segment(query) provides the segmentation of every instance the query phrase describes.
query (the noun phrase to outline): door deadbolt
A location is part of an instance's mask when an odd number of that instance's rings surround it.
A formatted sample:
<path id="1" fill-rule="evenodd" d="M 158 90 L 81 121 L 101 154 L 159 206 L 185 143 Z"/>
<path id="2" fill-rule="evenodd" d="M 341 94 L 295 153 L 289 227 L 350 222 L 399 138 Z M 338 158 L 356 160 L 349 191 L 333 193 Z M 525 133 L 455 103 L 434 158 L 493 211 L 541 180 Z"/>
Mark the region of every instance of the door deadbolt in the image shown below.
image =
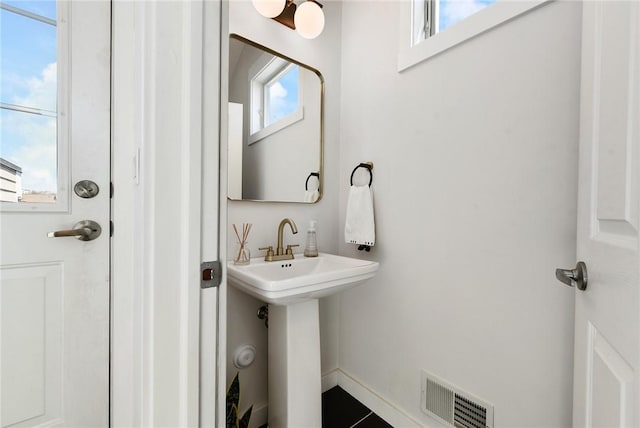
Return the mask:
<path id="1" fill-rule="evenodd" d="M 88 180 L 81 180 L 76 183 L 74 187 L 74 191 L 76 195 L 80 197 L 85 199 L 89 199 L 95 197 L 99 192 L 99 187 L 94 181 Z"/>

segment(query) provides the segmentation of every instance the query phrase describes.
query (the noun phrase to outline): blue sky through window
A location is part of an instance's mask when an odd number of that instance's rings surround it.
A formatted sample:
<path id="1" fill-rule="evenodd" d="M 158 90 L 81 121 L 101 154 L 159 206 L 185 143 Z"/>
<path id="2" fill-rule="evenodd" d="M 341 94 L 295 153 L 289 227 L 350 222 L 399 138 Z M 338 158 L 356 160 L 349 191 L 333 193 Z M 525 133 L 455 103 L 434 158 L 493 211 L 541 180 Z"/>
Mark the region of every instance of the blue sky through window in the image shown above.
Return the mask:
<path id="1" fill-rule="evenodd" d="M 268 109 L 269 115 L 267 119 L 267 126 L 289 115 L 297 110 L 299 105 L 298 97 L 299 93 L 299 66 L 294 65 L 284 74 L 277 80 L 269 83 L 267 88 L 268 94 Z"/>
<path id="2" fill-rule="evenodd" d="M 48 115 L 41 115 L 20 111 L 0 109 L 0 156 L 23 168 L 22 183 L 24 189 L 55 192 L 57 188 L 57 137 L 55 113 L 57 109 L 57 30 L 55 26 L 0 8 L 0 99 L 2 103 L 28 108 L 49 111 Z M 52 19 L 56 19 L 56 4 L 54 0 L 46 1 L 9 1 L 1 0 L 3 4 L 11 6 Z"/>
<path id="3" fill-rule="evenodd" d="M 56 0 L 39 0 L 35 1 L 19 0 L 2 0 L 2 3 L 22 9 L 26 11 L 52 19 L 56 19 Z"/>
<path id="4" fill-rule="evenodd" d="M 494 3 L 497 0 L 438 0 L 439 12 L 439 31 L 442 31 L 484 8 Z"/>

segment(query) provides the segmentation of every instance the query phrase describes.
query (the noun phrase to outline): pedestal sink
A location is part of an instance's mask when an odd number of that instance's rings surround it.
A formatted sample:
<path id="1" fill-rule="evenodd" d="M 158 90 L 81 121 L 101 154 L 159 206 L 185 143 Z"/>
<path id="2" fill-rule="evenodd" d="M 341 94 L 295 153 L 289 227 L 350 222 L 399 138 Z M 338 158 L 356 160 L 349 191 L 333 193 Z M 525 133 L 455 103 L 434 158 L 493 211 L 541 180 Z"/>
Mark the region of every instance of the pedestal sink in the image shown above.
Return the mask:
<path id="1" fill-rule="evenodd" d="M 318 298 L 330 295 L 362 283 L 376 274 L 379 263 L 322 253 L 317 257 L 305 258 L 300 254 L 297 259 L 274 262 L 266 262 L 259 258 L 252 259 L 249 265 L 235 265 L 230 261 L 227 269 L 229 284 L 269 304 L 268 361 L 269 403 L 269 428 L 304 427 L 321 427 L 321 385 Z"/>

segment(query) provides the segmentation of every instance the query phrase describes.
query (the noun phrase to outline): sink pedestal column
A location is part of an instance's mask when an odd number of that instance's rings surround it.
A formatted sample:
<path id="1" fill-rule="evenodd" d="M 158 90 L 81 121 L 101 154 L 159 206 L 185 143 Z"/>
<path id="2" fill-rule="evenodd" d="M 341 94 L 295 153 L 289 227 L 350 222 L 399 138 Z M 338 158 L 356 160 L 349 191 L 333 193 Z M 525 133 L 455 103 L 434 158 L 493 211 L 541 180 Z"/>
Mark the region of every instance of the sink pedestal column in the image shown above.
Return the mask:
<path id="1" fill-rule="evenodd" d="M 321 370 L 318 299 L 312 299 L 299 303 L 287 305 L 269 305 L 268 354 L 268 395 L 269 401 L 268 420 L 269 428 L 306 427 L 322 427 L 321 400 Z"/>

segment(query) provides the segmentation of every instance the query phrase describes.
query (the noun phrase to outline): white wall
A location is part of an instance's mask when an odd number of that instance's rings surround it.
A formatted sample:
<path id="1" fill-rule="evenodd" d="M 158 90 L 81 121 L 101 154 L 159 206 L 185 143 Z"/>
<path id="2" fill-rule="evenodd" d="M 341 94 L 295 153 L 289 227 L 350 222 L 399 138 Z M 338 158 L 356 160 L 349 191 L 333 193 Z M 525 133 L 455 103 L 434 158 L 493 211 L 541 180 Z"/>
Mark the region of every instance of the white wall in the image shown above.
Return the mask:
<path id="1" fill-rule="evenodd" d="M 373 280 L 340 295 L 339 367 L 422 424 L 428 422 L 419 409 L 421 368 L 427 370 L 495 405 L 495 426 L 570 426 L 572 402 L 573 290 L 559 284 L 554 277 L 555 267 L 575 265 L 576 198 L 581 4 L 575 1 L 550 3 L 402 73 L 396 73 L 399 3 L 391 1 L 343 2 L 340 156 L 340 227 L 344 226 L 348 174 L 358 162 L 373 161 L 377 233 L 376 245 L 368 255 L 339 240 L 341 254 L 378 260 L 382 268 Z"/>
<path id="2" fill-rule="evenodd" d="M 325 2 L 323 10 L 326 18 L 326 26 L 321 36 L 313 40 L 304 39 L 288 28 L 261 16 L 254 9 L 250 1 L 234 1 L 229 3 L 229 32 L 235 33 L 261 44 L 319 70 L 325 80 L 324 147 L 324 187 L 328 190 L 317 204 L 265 203 L 238 201 L 228 201 L 228 229 L 231 223 L 253 223 L 248 245 L 254 257 L 263 253 L 257 248 L 276 244 L 278 223 L 285 217 L 290 217 L 297 223 L 299 234 L 291 235 L 287 227 L 284 242 L 301 244 L 296 250 L 302 253 L 309 219 L 318 219 L 318 244 L 321 251 L 337 253 L 339 195 L 336 189 L 342 184 L 338 182 L 340 80 L 341 4 L 337 2 Z M 256 316 L 256 310 L 262 304 L 254 299 L 240 299 L 230 290 L 228 298 L 228 312 L 233 313 L 234 322 L 228 322 L 227 335 L 228 358 L 231 358 L 234 349 L 238 344 L 266 341 L 266 331 Z M 323 372 L 337 368 L 337 298 L 322 299 L 320 306 L 321 326 L 322 368 Z M 260 375 L 245 376 L 241 371 L 241 379 L 249 378 L 241 404 L 243 410 L 246 404 L 257 404 L 266 402 L 266 370 Z M 233 235 L 229 235 L 227 255 L 230 259 L 234 246 Z M 236 373 L 232 362 L 228 362 L 228 381 Z M 266 365 L 266 353 L 257 355 L 264 361 L 254 363 Z"/>

